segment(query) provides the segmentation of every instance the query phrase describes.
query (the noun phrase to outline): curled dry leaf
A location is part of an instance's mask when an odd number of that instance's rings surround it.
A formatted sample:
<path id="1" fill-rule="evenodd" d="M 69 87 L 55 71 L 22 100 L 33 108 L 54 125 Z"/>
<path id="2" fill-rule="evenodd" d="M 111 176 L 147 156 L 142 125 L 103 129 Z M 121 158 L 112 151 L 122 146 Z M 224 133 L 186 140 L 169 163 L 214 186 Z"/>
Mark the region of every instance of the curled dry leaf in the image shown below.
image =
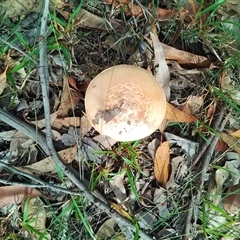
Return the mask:
<path id="1" fill-rule="evenodd" d="M 36 197 L 37 196 L 41 196 L 41 193 L 37 190 L 36 189 L 22 186 L 4 186 L 0 187 L 0 208 L 1 208 L 9 204 L 18 204 L 22 202 L 24 200 L 28 198 Z"/>
<path id="2" fill-rule="evenodd" d="M 166 141 L 160 145 L 157 150 L 155 155 L 154 162 L 154 171 L 156 179 L 161 183 L 164 188 L 166 188 L 166 184 L 169 177 L 170 169 L 170 156 L 169 149 L 170 151 L 169 141 Z"/>
<path id="3" fill-rule="evenodd" d="M 170 121 L 175 122 L 181 122 L 190 123 L 196 121 L 197 121 L 198 118 L 197 117 L 190 114 L 184 112 L 173 106 L 172 104 L 168 103 L 167 104 L 167 109 L 165 118 Z"/>
<path id="4" fill-rule="evenodd" d="M 155 72 L 155 76 L 158 82 L 159 82 L 163 89 L 167 100 L 169 100 L 170 96 L 170 76 L 168 66 L 165 60 L 165 58 L 164 51 L 160 42 L 158 38 L 154 33 L 150 32 L 150 35 L 152 40 L 154 51 L 155 58 L 154 62 Z"/>

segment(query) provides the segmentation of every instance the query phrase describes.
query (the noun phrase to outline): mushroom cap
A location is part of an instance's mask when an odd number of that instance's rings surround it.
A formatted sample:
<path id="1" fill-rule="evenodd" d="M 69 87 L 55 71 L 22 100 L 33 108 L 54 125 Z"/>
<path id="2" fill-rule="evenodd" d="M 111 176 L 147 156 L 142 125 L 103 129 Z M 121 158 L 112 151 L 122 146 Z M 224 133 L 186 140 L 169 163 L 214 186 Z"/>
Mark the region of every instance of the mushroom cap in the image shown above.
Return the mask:
<path id="1" fill-rule="evenodd" d="M 166 100 L 165 95 L 160 85 L 155 78 L 146 70 L 136 66 L 128 65 L 116 65 L 118 66 L 111 67 L 98 74 L 90 83 L 87 89 L 85 97 L 85 107 L 87 117 L 93 127 L 100 133 L 110 137 L 117 141 L 134 141 L 148 136 L 154 132 L 160 125 L 165 117 L 166 109 Z"/>

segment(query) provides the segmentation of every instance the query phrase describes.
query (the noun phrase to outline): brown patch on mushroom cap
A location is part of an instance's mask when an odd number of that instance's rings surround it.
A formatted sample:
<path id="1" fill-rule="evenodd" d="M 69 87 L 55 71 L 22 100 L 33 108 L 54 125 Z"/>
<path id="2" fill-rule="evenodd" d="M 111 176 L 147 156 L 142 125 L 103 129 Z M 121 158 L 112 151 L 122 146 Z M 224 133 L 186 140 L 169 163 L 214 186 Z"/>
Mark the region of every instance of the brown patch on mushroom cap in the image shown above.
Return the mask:
<path id="1" fill-rule="evenodd" d="M 156 79 L 147 71 L 139 67 L 130 65 L 117 65 L 103 71 L 94 78 L 89 85 L 86 92 L 85 101 L 86 114 L 90 122 L 95 129 L 102 134 L 110 137 L 118 141 L 134 141 L 145 137 L 151 134 L 159 127 L 165 116 L 166 110 L 166 99 L 163 91 Z"/>

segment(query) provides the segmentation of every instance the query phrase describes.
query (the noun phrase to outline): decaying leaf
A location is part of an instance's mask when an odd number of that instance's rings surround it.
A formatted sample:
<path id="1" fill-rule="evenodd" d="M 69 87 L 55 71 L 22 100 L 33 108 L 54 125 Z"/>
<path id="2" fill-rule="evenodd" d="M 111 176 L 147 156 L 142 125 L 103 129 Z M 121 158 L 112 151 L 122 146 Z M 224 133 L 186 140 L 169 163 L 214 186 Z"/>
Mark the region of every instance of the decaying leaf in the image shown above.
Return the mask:
<path id="1" fill-rule="evenodd" d="M 46 232 L 46 224 L 47 218 L 46 207 L 42 201 L 39 197 L 35 197 L 37 198 L 33 198 L 28 201 L 25 202 L 26 205 L 27 203 L 28 219 L 28 224 L 36 230 L 42 233 L 43 233 L 43 239 L 51 240 L 51 236 L 50 234 Z M 39 239 L 39 234 L 34 234 L 36 239 Z M 23 230 L 27 231 L 27 227 Z"/>
<path id="2" fill-rule="evenodd" d="M 86 115 L 85 115 L 83 116 L 82 116 L 80 121 L 81 123 L 81 136 L 82 138 L 89 132 L 92 127 Z"/>
<path id="3" fill-rule="evenodd" d="M 112 146 L 115 144 L 116 144 L 117 141 L 107 136 L 103 135 L 99 134 L 101 135 L 98 135 L 92 138 L 96 141 L 101 144 L 104 148 L 104 149 L 108 150 L 112 150 Z"/>
<path id="4" fill-rule="evenodd" d="M 161 44 L 158 38 L 158 36 L 151 32 L 150 31 L 150 35 L 152 40 L 154 51 L 155 58 L 154 63 L 155 77 L 162 87 L 163 90 L 165 94 L 167 100 L 169 100 L 170 96 L 170 86 L 169 84 L 170 80 L 170 76 L 168 66 L 165 60 L 165 57 L 163 49 Z"/>
<path id="5" fill-rule="evenodd" d="M 156 138 L 152 140 L 148 145 L 148 152 L 150 155 L 153 160 L 156 152 L 156 151 L 160 144 L 160 142 L 158 138 Z"/>
<path id="6" fill-rule="evenodd" d="M 240 154 L 240 143 L 238 139 L 223 132 L 221 132 L 219 133 L 223 141 L 227 143 L 230 148 L 231 148 L 239 154 Z"/>
<path id="7" fill-rule="evenodd" d="M 152 226 L 156 224 L 157 220 L 156 216 L 154 215 L 156 214 L 154 214 L 148 210 L 144 211 L 145 210 L 141 210 L 136 213 L 136 218 L 140 220 L 138 221 L 139 225 L 142 229 L 149 230 L 153 227 Z"/>
<path id="8" fill-rule="evenodd" d="M 203 96 L 196 96 L 190 95 L 184 103 L 180 104 L 181 108 L 182 111 L 190 115 L 192 114 L 196 114 L 202 106 L 204 102 L 204 100 Z"/>
<path id="9" fill-rule="evenodd" d="M 48 157 L 40 161 L 26 166 L 18 167 L 16 168 L 19 168 L 21 170 L 34 173 L 46 173 L 51 172 L 56 170 L 56 167 L 54 162 L 51 157 Z M 67 164 L 71 163 L 75 158 L 76 160 L 77 152 L 77 145 L 73 146 L 75 147 L 68 148 L 63 150 L 58 153 L 66 164 Z"/>
<path id="10" fill-rule="evenodd" d="M 240 211 L 240 183 L 229 188 L 229 190 L 227 192 L 228 196 L 223 199 L 223 205 L 225 210 L 230 213 L 234 214 L 238 214 Z"/>
<path id="11" fill-rule="evenodd" d="M 53 121 L 52 126 L 52 128 L 60 130 L 62 128 L 76 127 L 80 127 L 80 121 L 81 123 L 80 117 L 67 117 L 63 118 L 57 118 Z"/>
<path id="12" fill-rule="evenodd" d="M 37 127 L 41 129 L 44 128 L 45 128 L 45 123 L 46 121 L 44 117 L 43 119 L 39 120 L 31 121 L 31 123 L 36 125 Z M 50 115 L 51 121 L 52 124 L 55 120 L 58 114 L 57 110 L 56 112 L 55 112 Z"/>
<path id="13" fill-rule="evenodd" d="M 185 176 L 186 178 L 188 171 L 187 171 L 188 169 L 186 163 L 186 162 L 183 156 L 179 156 L 177 157 L 173 157 L 175 158 L 171 159 L 171 174 L 169 180 L 168 180 L 166 188 L 169 190 L 175 191 L 175 190 L 179 188 L 178 182 L 184 179 Z"/>
<path id="14" fill-rule="evenodd" d="M 67 133 L 63 133 L 61 137 L 61 140 L 64 145 L 64 146 L 68 147 L 72 147 L 77 144 L 78 139 L 78 135 L 76 129 L 72 127 L 69 128 Z"/>
<path id="15" fill-rule="evenodd" d="M 112 180 L 110 180 L 110 187 L 113 191 L 117 199 L 121 202 L 125 200 L 126 198 L 126 189 L 125 189 L 123 181 L 124 181 L 125 173 L 127 172 L 121 172 L 123 173 L 115 176 L 114 176 Z"/>
<path id="16" fill-rule="evenodd" d="M 226 152 L 229 148 L 229 147 L 222 139 L 218 139 L 217 143 L 216 144 L 215 149 L 220 152 Z"/>
<path id="17" fill-rule="evenodd" d="M 157 188 L 154 192 L 154 197 L 153 201 L 157 206 L 159 212 L 159 216 L 164 218 L 165 217 L 169 215 L 169 211 L 167 205 L 167 190 L 163 188 L 159 187 L 161 188 Z"/>
<path id="18" fill-rule="evenodd" d="M 166 184 L 169 177 L 170 169 L 170 156 L 169 149 L 170 151 L 169 141 L 166 141 L 160 145 L 156 152 L 154 160 L 154 171 L 156 179 L 161 183 L 164 188 L 166 188 Z"/>
<path id="19" fill-rule="evenodd" d="M 170 141 L 171 144 L 176 144 L 176 145 L 181 147 L 185 154 L 187 154 L 187 157 L 191 159 L 190 160 L 196 155 L 199 145 L 199 143 L 197 143 L 188 139 L 180 137 L 174 134 L 168 132 L 164 132 L 164 135 L 167 140 Z"/>
<path id="20" fill-rule="evenodd" d="M 196 121 L 197 121 L 198 118 L 197 117 L 190 114 L 184 112 L 173 106 L 172 104 L 168 103 L 167 104 L 166 119 L 173 122 L 181 122 L 190 123 Z"/>
<path id="21" fill-rule="evenodd" d="M 9 204 L 19 204 L 24 200 L 28 198 L 36 197 L 37 196 L 41 196 L 41 193 L 37 190 L 36 189 L 22 186 L 1 186 L 0 189 L 0 208 L 1 208 Z"/>
<path id="22" fill-rule="evenodd" d="M 58 117 L 67 117 L 69 112 L 69 111 L 73 111 L 79 102 L 82 98 L 83 97 L 81 93 L 78 91 L 70 88 L 68 84 L 68 80 L 65 76 L 64 78 L 64 82 L 63 91 L 61 98 L 61 102 L 58 111 Z"/>
<path id="23" fill-rule="evenodd" d="M 111 218 L 111 219 L 106 220 L 100 227 L 96 234 L 97 239 L 101 240 L 104 239 L 109 238 L 113 239 L 113 237 L 116 233 L 115 229 L 114 229 L 116 225 L 116 224 L 115 220 Z"/>

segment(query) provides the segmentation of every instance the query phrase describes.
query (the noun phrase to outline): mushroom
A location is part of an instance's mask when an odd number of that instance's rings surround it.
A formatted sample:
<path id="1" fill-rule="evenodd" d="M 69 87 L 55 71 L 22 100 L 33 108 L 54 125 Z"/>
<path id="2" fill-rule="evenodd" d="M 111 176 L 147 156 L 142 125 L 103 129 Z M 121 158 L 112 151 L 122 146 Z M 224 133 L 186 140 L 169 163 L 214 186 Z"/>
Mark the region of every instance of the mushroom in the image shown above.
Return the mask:
<path id="1" fill-rule="evenodd" d="M 87 89 L 85 99 L 85 106 L 87 118 L 91 124 L 98 132 L 111 138 L 117 141 L 132 141 L 144 138 L 148 136 L 158 129 L 165 116 L 166 110 L 166 100 L 165 95 L 160 85 L 154 77 L 146 70 L 136 66 L 128 65 L 116 65 L 118 66 L 111 67 L 98 74 L 90 83 Z"/>

